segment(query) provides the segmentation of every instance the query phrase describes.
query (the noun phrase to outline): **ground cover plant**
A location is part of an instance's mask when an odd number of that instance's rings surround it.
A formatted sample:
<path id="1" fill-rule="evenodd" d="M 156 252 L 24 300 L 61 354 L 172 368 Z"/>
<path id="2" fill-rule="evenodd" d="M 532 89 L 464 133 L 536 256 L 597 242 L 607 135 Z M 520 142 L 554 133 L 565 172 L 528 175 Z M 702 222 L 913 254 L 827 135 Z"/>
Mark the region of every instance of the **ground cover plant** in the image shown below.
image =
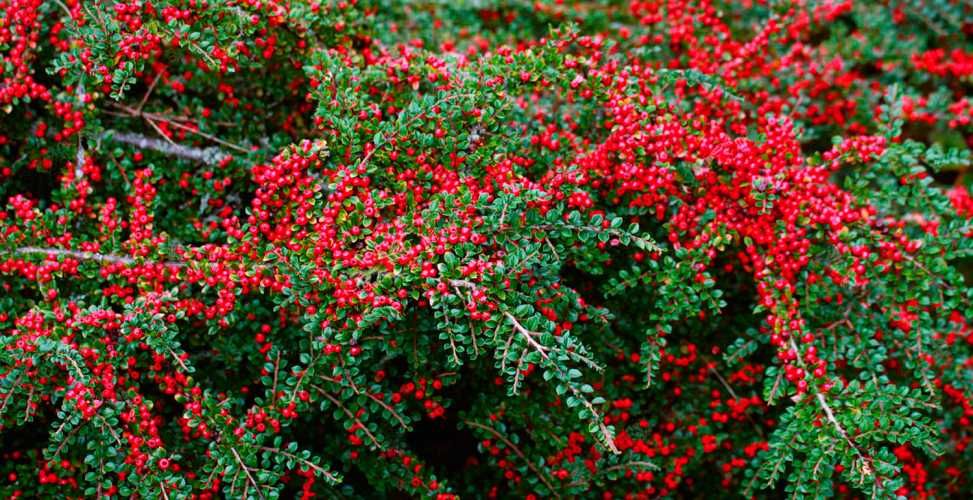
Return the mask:
<path id="1" fill-rule="evenodd" d="M 674 0 L 626 1 L 497 0 L 0 0 L 0 496 L 7 498 L 675 498 L 750 497 L 949 498 L 973 491 L 973 310 L 971 306 L 973 91 L 973 3 L 957 0 Z"/>

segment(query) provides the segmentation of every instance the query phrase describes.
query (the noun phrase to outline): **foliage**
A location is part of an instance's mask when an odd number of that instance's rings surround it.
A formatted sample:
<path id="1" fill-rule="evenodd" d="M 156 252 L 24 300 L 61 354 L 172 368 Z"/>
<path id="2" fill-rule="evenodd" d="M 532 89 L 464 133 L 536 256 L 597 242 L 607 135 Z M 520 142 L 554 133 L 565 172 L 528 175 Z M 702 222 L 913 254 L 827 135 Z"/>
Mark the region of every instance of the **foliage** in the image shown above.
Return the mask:
<path id="1" fill-rule="evenodd" d="M 942 498 L 969 492 L 973 478 L 973 288 L 969 287 L 973 202 L 969 193 L 973 107 L 967 96 L 973 76 L 973 6 L 950 0 L 735 2 L 716 0 L 587 1 L 197 0 L 0 0 L 0 199 L 0 496 L 15 498 L 84 497 L 194 498 L 525 497 L 836 496 Z"/>

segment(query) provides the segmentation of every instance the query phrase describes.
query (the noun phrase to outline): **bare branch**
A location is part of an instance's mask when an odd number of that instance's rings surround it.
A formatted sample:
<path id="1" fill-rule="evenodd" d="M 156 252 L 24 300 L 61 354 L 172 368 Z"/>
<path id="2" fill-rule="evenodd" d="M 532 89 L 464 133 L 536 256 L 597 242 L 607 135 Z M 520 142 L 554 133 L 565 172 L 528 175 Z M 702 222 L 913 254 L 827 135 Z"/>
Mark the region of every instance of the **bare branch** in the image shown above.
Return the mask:
<path id="1" fill-rule="evenodd" d="M 78 144 L 76 154 L 74 169 L 74 173 L 75 181 L 79 181 L 83 174 L 83 167 L 86 157 L 86 152 L 83 146 L 82 138 L 81 134 L 78 134 Z M 76 91 L 76 95 L 81 106 L 84 106 L 86 95 L 86 93 L 83 80 L 78 83 Z M 70 11 L 67 12 L 70 19 Z M 61 6 L 67 10 L 62 3 Z"/>
<path id="2" fill-rule="evenodd" d="M 92 252 L 53 248 L 47 248 L 28 246 L 16 248 L 12 253 L 24 255 L 42 255 L 50 257 L 56 257 L 63 256 L 75 258 L 81 260 L 88 260 L 103 263 L 113 263 L 129 265 L 137 264 L 136 260 L 130 257 L 112 254 L 103 254 Z M 172 267 L 181 267 L 186 264 L 176 261 L 167 261 L 162 264 Z"/>
<path id="3" fill-rule="evenodd" d="M 210 147 L 203 149 L 172 143 L 135 133 L 110 131 L 103 136 L 115 141 L 142 149 L 152 150 L 167 155 L 208 164 L 218 164 L 227 154 L 217 147 Z"/>

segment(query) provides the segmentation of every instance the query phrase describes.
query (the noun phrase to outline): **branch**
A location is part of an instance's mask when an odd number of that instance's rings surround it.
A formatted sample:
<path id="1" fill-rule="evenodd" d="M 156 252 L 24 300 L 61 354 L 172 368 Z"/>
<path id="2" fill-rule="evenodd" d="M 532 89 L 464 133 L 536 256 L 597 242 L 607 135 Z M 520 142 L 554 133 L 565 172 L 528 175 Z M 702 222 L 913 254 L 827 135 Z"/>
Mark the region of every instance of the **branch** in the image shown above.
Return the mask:
<path id="1" fill-rule="evenodd" d="M 230 450 L 236 460 L 249 481 L 255 488 L 258 496 L 263 500 L 264 496 L 260 490 L 260 486 L 258 484 L 254 479 L 250 473 L 249 469 L 242 460 L 235 448 L 231 447 Z"/>
<path id="2" fill-rule="evenodd" d="M 552 493 L 557 498 L 561 498 L 549 480 L 524 454 L 516 445 L 496 430 L 491 427 L 469 420 L 465 420 L 462 422 L 468 426 L 477 428 L 488 432 L 492 435 L 499 439 L 523 461 L 525 462 L 528 467 L 543 483 Z"/>
<path id="3" fill-rule="evenodd" d="M 840 437 L 844 439 L 862 461 L 863 465 L 863 473 L 867 475 L 871 475 L 871 470 L 868 464 L 868 460 L 861 451 L 844 428 L 836 418 L 823 393 L 818 390 L 815 384 L 813 385 L 816 399 L 823 410 L 829 423 L 833 425 Z M 789 340 L 792 348 L 797 354 L 799 352 L 797 345 L 792 336 Z M 798 359 L 802 368 L 807 369 L 799 354 Z"/>
<path id="4" fill-rule="evenodd" d="M 83 176 L 83 167 L 86 157 L 86 152 L 83 146 L 81 134 L 78 134 L 78 144 L 75 161 L 74 170 L 74 175 L 76 183 Z M 78 83 L 76 91 L 76 95 L 81 106 L 84 107 L 86 94 L 83 80 Z M 70 13 L 62 2 L 61 6 L 68 12 L 69 19 L 71 18 Z"/>
<path id="5" fill-rule="evenodd" d="M 604 228 L 592 225 L 578 225 L 578 226 L 562 223 L 555 224 L 540 224 L 533 227 L 546 231 L 565 228 L 577 231 L 585 230 L 597 234 L 604 233 L 619 239 L 627 237 L 638 247 L 646 251 L 655 252 L 663 251 L 656 242 L 651 239 L 613 227 Z"/>
<path id="6" fill-rule="evenodd" d="M 549 357 L 546 353 L 549 349 L 536 341 L 533 337 L 537 334 L 525 328 L 514 316 L 507 312 L 503 313 L 511 322 L 515 330 L 525 338 L 529 345 L 539 352 L 545 361 L 551 361 Z"/>
<path id="7" fill-rule="evenodd" d="M 328 470 L 309 460 L 277 448 L 273 448 L 265 446 L 258 447 L 263 451 L 274 453 L 303 464 L 323 476 L 329 481 L 333 483 L 340 482 L 340 479 Z"/>
<path id="8" fill-rule="evenodd" d="M 0 414 L 2 414 L 6 406 L 13 395 L 15 390 L 19 384 L 23 377 L 23 372 L 20 372 L 17 378 L 11 386 L 10 391 L 6 393 L 4 398 L 2 402 L 0 402 Z"/>
<path id="9" fill-rule="evenodd" d="M 374 401 L 382 407 L 387 411 L 397 420 L 404 430 L 409 431 L 411 430 L 410 426 L 406 423 L 402 416 L 393 408 L 382 400 L 376 396 L 370 393 L 366 392 L 365 394 Z"/>
<path id="10" fill-rule="evenodd" d="M 311 383 L 311 386 L 332 403 L 343 411 L 364 433 L 376 448 L 382 451 L 384 448 L 374 435 L 369 430 L 360 419 L 337 399 L 322 388 Z"/>
<path id="11" fill-rule="evenodd" d="M 734 400 L 740 400 L 740 399 L 728 382 L 715 368 L 715 362 L 707 362 L 707 368 L 720 382 Z M 763 430 L 746 410 L 742 413 L 751 423 L 760 435 L 764 436 Z"/>
<path id="12" fill-rule="evenodd" d="M 592 403 L 573 384 L 570 377 L 563 373 L 562 368 L 547 355 L 547 348 L 538 342 L 534 337 L 536 333 L 531 331 L 526 328 L 512 315 L 508 312 L 504 311 L 503 313 L 511 322 L 515 330 L 523 336 L 531 347 L 538 351 L 544 360 L 555 368 L 561 375 L 564 384 L 567 388 L 586 408 L 590 413 L 594 420 L 598 422 L 598 426 L 607 447 L 615 454 L 621 453 L 619 449 L 615 446 L 613 437 L 604 423 L 599 413 Z"/>
<path id="13" fill-rule="evenodd" d="M 618 464 L 598 469 L 593 475 L 593 477 L 601 475 L 611 471 L 641 468 L 648 470 L 658 471 L 659 467 L 654 463 L 646 461 L 639 461 L 637 460 Z M 580 478 L 567 485 L 568 488 L 583 486 L 590 483 L 592 479 L 586 478 Z"/>
<path id="14" fill-rule="evenodd" d="M 560 365 L 549 357 L 548 353 L 552 348 L 540 344 L 535 337 L 540 337 L 539 333 L 531 331 L 522 325 L 513 315 L 506 311 L 502 311 L 503 315 L 510 321 L 514 330 L 525 339 L 529 347 L 537 351 L 545 362 L 559 372 L 561 379 L 567 388 L 586 408 L 598 425 L 606 446 L 615 454 L 619 454 L 620 450 L 614 445 L 614 439 L 610 431 L 601 419 L 600 414 L 591 402 L 573 384 L 570 377 L 565 374 Z M 458 279 L 452 279 L 448 282 L 455 287 L 465 287 L 475 291 L 476 284 L 466 280 Z M 509 339 L 503 355 L 502 368 L 506 360 L 506 351 L 510 345 Z M 589 365 L 594 365 L 593 361 L 581 356 L 582 360 L 586 361 Z M 520 371 L 520 364 L 524 358 L 522 353 L 517 369 L 518 374 Z M 570 351 L 565 351 L 568 356 L 572 355 Z M 516 382 L 514 388 L 516 391 Z"/>
<path id="15" fill-rule="evenodd" d="M 129 265 L 137 264 L 136 260 L 130 257 L 112 254 L 103 254 L 92 252 L 81 251 L 53 248 L 45 248 L 39 247 L 27 246 L 18 248 L 10 252 L 5 252 L 23 255 L 43 255 L 49 257 L 67 256 L 81 260 L 88 260 L 103 263 L 113 263 Z M 186 264 L 176 261 L 167 261 L 162 263 L 167 266 L 177 267 L 181 267 Z"/>
<path id="16" fill-rule="evenodd" d="M 210 164 L 218 164 L 227 154 L 217 147 L 210 147 L 203 149 L 173 143 L 149 137 L 139 134 L 127 132 L 107 131 L 103 137 L 125 144 L 142 149 L 147 149 L 184 159 Z"/>

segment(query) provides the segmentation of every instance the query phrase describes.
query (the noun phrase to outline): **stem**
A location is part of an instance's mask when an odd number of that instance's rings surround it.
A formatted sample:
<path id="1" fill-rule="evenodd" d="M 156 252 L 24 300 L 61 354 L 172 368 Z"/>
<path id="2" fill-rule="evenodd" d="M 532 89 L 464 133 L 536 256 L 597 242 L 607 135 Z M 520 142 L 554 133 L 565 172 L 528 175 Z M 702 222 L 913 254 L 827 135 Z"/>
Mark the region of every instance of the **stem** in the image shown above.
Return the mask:
<path id="1" fill-rule="evenodd" d="M 468 426 L 477 428 L 487 432 L 499 439 L 523 461 L 525 462 L 527 466 L 544 484 L 552 493 L 557 498 L 561 498 L 547 477 L 532 463 L 516 445 L 500 433 L 491 427 L 469 420 L 464 420 L 463 423 Z"/>
<path id="2" fill-rule="evenodd" d="M 209 164 L 217 164 L 227 155 L 217 147 L 211 147 L 203 149 L 187 146 L 145 136 L 140 134 L 118 131 L 106 133 L 106 136 L 115 141 L 142 149 L 147 149 L 171 156 Z"/>
<path id="3" fill-rule="evenodd" d="M 818 390 L 817 386 L 812 384 L 815 393 L 816 399 L 823 410 L 829 423 L 833 425 L 838 433 L 855 452 L 863 462 L 863 473 L 870 475 L 871 471 L 868 465 L 868 460 L 861 451 L 841 424 L 837 420 L 823 393 Z M 791 346 L 794 351 L 799 353 L 797 345 L 792 336 L 789 340 Z M 800 364 L 806 373 L 807 368 L 799 355 L 798 358 Z"/>
<path id="4" fill-rule="evenodd" d="M 83 146 L 81 134 L 78 134 L 78 144 L 75 161 L 74 170 L 74 174 L 75 182 L 79 181 L 83 174 L 83 166 L 86 156 L 86 152 Z M 86 94 L 83 79 L 78 84 L 76 91 L 76 95 L 81 106 L 83 107 Z M 68 10 L 69 17 L 70 19 L 70 13 Z M 61 7 L 65 7 L 62 3 Z"/>
<path id="5" fill-rule="evenodd" d="M 260 446 L 259 449 L 272 453 L 278 454 L 284 457 L 301 463 L 319 473 L 331 482 L 336 483 L 340 481 L 339 478 L 329 471 L 318 465 L 308 460 L 280 449 L 263 446 Z"/>
<path id="6" fill-rule="evenodd" d="M 583 403 L 592 416 L 597 422 L 607 447 L 615 454 L 621 453 L 614 444 L 614 440 L 601 418 L 600 414 L 586 397 L 571 383 L 571 379 L 564 374 L 560 366 L 549 358 L 546 352 L 548 349 L 536 341 L 534 338 L 535 333 L 528 330 L 512 315 L 507 312 L 502 313 L 510 320 L 514 327 L 527 341 L 529 345 L 539 352 L 543 359 L 550 364 L 559 372 L 567 387 L 576 398 Z"/>
<path id="7" fill-rule="evenodd" d="M 393 416 L 406 431 L 411 430 L 407 423 L 404 420 L 401 415 L 397 412 L 392 407 L 376 396 L 370 393 L 365 394 L 374 401 L 381 406 Z"/>
<path id="8" fill-rule="evenodd" d="M 20 247 L 8 253 L 12 253 L 24 255 L 43 255 L 49 257 L 67 256 L 81 260 L 88 260 L 103 263 L 107 263 L 131 265 L 136 263 L 136 260 L 130 257 L 113 254 L 103 254 L 91 252 L 52 248 L 47 248 L 28 246 Z M 168 261 L 163 263 L 165 266 L 181 267 L 186 264 L 176 261 Z"/>
<path id="9" fill-rule="evenodd" d="M 254 486 L 258 496 L 263 500 L 264 498 L 259 486 L 254 479 L 250 473 L 249 468 L 246 466 L 237 452 L 236 449 L 231 447 L 230 450 L 236 460 L 245 474 L 250 483 Z"/>
<path id="10" fill-rule="evenodd" d="M 384 449 L 383 447 L 376 438 L 367 428 L 360 419 L 356 416 L 336 398 L 320 387 L 312 384 L 311 386 L 317 390 L 322 395 L 339 408 L 363 431 L 376 448 L 380 449 Z"/>

